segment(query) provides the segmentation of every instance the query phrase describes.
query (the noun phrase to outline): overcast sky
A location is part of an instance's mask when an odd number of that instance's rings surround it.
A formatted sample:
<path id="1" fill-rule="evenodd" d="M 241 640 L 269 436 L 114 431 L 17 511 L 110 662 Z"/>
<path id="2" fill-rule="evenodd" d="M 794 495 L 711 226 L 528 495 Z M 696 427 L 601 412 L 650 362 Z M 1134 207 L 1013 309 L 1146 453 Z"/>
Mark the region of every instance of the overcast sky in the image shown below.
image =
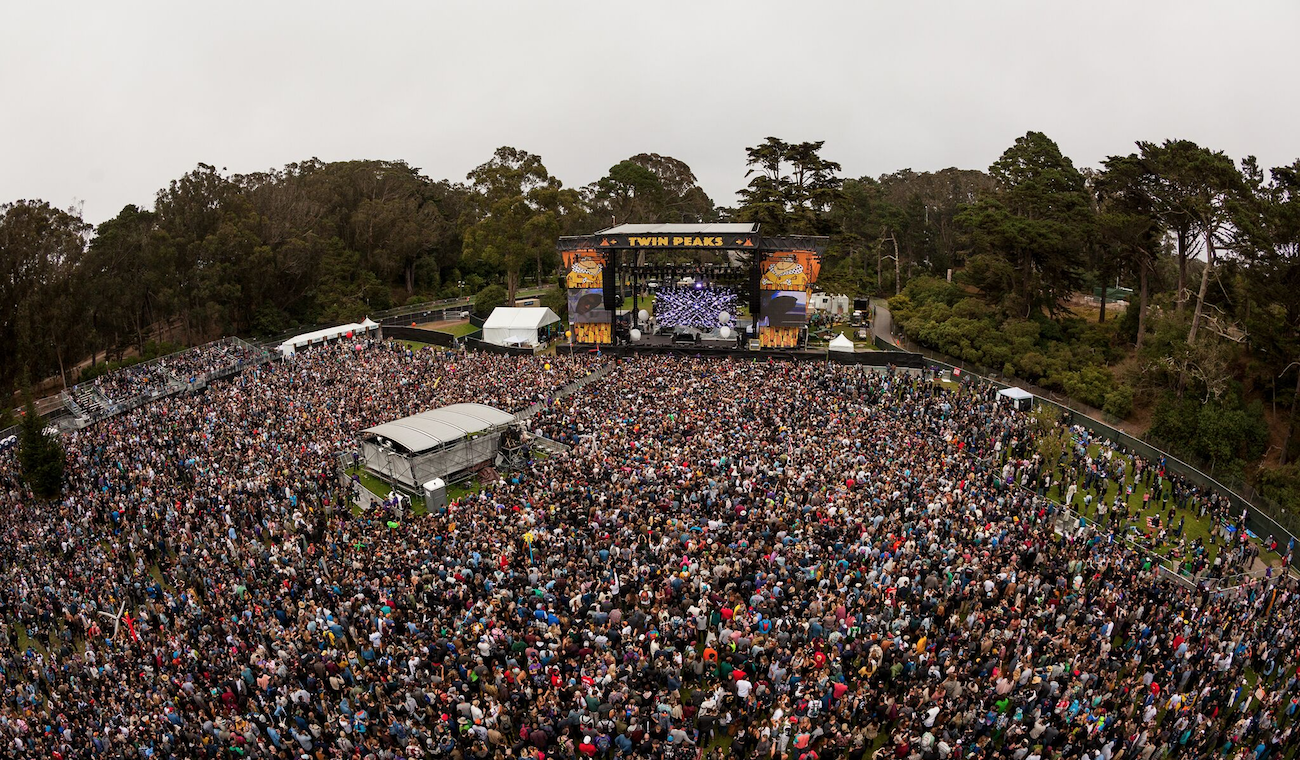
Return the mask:
<path id="1" fill-rule="evenodd" d="M 712 2 L 375 2 L 24 2 L 4 0 L 0 36 L 0 202 L 39 197 L 63 208 L 81 202 L 88 222 L 102 222 L 128 203 L 151 207 L 156 191 L 202 161 L 241 174 L 304 159 L 405 159 L 432 177 L 458 180 L 503 144 L 540 154 L 549 169 L 569 187 L 590 184 L 617 162 L 639 152 L 670 154 L 689 163 L 715 202 L 731 205 L 744 181 L 744 149 L 771 134 L 791 141 L 826 140 L 824 155 L 843 164 L 845 176 L 877 175 L 898 169 L 985 168 L 1023 132 L 1044 131 L 1081 167 L 1131 149 L 1136 139 L 1185 138 L 1272 166 L 1300 158 L 1299 2 L 1274 2 L 997 2 Z"/>

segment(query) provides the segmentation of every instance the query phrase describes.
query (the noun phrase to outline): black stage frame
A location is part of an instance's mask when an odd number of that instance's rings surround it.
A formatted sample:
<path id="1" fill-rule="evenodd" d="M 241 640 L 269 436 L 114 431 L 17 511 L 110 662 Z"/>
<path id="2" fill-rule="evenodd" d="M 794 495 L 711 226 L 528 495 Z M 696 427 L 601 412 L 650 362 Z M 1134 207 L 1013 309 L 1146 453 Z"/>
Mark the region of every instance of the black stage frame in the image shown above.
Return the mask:
<path id="1" fill-rule="evenodd" d="M 613 345 L 619 345 L 618 315 L 622 302 L 622 273 L 630 275 L 633 297 L 631 328 L 638 329 L 639 317 L 638 299 L 641 280 L 677 280 L 689 276 L 712 283 L 743 283 L 746 287 L 743 296 L 756 327 L 761 316 L 760 292 L 761 266 L 764 255 L 777 252 L 810 251 L 819 257 L 824 255 L 829 244 L 829 236 L 787 235 L 762 236 L 757 222 L 744 231 L 735 222 L 717 225 L 620 225 L 588 235 L 560 237 L 557 242 L 558 252 L 592 250 L 606 253 L 606 258 L 602 271 L 602 281 L 606 300 L 605 306 L 610 312 L 610 338 Z M 729 263 L 645 263 L 645 254 L 656 251 L 693 252 L 696 257 L 704 253 L 725 253 Z M 637 254 L 629 264 L 621 260 L 633 252 Z"/>

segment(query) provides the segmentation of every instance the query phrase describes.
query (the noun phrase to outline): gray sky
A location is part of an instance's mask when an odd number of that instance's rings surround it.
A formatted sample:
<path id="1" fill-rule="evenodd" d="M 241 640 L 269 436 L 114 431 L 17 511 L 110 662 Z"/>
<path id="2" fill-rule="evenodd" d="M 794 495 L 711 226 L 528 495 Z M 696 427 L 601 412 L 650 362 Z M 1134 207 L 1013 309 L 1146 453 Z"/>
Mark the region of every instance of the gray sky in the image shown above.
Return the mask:
<path id="1" fill-rule="evenodd" d="M 3 1 L 0 39 L 0 202 L 39 197 L 63 208 L 83 201 L 86 220 L 100 223 L 129 202 L 151 207 L 156 191 L 202 161 L 241 174 L 304 159 L 405 159 L 432 177 L 459 180 L 501 144 L 532 150 L 568 187 L 589 184 L 620 160 L 639 152 L 667 153 L 689 163 L 715 202 L 731 205 L 744 181 L 744 149 L 771 134 L 791 141 L 826 140 L 824 155 L 843 164 L 845 176 L 877 175 L 898 169 L 985 168 L 1026 130 L 1044 131 L 1081 167 L 1131 149 L 1137 139 L 1187 138 L 1237 157 L 1255 153 L 1266 168 L 1300 158 L 1300 59 L 1294 49 L 1300 14 L 1297 2 L 1000 2 L 638 2 L 282 2 L 156 3 Z"/>

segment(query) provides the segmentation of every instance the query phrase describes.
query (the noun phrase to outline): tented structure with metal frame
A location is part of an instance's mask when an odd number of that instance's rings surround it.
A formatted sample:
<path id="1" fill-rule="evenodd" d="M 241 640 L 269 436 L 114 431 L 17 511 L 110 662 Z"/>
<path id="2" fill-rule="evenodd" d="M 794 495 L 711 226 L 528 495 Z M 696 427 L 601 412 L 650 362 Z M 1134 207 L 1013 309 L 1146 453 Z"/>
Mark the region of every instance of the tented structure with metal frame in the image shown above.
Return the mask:
<path id="1" fill-rule="evenodd" d="M 559 332 L 560 318 L 552 309 L 544 307 L 503 307 L 496 307 L 483 324 L 483 341 L 491 344 L 503 346 L 537 346 L 544 343 Z"/>
<path id="2" fill-rule="evenodd" d="M 300 334 L 288 339 L 279 345 L 276 350 L 284 357 L 294 354 L 298 349 L 351 336 L 358 336 L 373 333 L 379 330 L 379 325 L 367 317 L 363 322 L 343 324 Z"/>
<path id="3" fill-rule="evenodd" d="M 438 478 L 448 480 L 453 476 L 483 464 L 494 462 L 500 447 L 500 436 L 516 418 L 513 414 L 483 404 L 461 403 L 429 411 L 362 430 L 361 449 L 366 469 L 379 478 L 414 492 L 423 484 Z"/>
<path id="4" fill-rule="evenodd" d="M 1021 388 L 1012 386 L 1001 390 L 997 394 L 1000 400 L 1011 403 L 1014 408 L 1021 411 L 1029 411 L 1032 407 L 1034 396 L 1030 393 Z"/>

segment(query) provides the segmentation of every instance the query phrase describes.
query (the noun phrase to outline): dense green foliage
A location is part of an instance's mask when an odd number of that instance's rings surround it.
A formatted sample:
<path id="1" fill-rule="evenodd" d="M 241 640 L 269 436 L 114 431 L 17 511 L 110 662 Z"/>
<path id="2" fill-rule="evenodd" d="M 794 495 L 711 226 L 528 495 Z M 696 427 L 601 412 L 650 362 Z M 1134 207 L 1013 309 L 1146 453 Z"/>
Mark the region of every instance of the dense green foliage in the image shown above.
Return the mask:
<path id="1" fill-rule="evenodd" d="M 19 459 L 24 480 L 35 495 L 42 498 L 55 498 L 61 491 L 65 461 L 62 443 L 57 435 L 47 435 L 45 431 L 46 423 L 37 412 L 29 394 L 19 429 Z"/>
<path id="2" fill-rule="evenodd" d="M 474 301 L 474 313 L 480 317 L 487 317 L 496 308 L 506 303 L 506 292 L 501 286 L 493 284 L 485 287 L 476 294 Z"/>
<path id="3" fill-rule="evenodd" d="M 1151 429 L 1151 436 L 1158 441 L 1178 442 L 1184 453 L 1189 453 L 1198 460 L 1209 462 L 1212 471 L 1227 467 L 1229 471 L 1240 470 L 1244 463 L 1255 460 L 1262 456 L 1268 444 L 1268 429 L 1263 420 L 1262 404 L 1258 400 L 1246 405 L 1235 394 L 1220 403 L 1204 403 L 1199 399 L 1187 397 L 1179 398 L 1170 393 L 1161 398 L 1155 408 Z"/>
<path id="4" fill-rule="evenodd" d="M 1118 391 L 1114 377 L 1106 365 L 1118 358 L 1112 325 L 1091 323 L 1076 317 L 1053 320 L 1039 313 L 1029 319 L 1007 315 L 979 298 L 966 297 L 959 288 L 937 278 L 921 277 L 909 283 L 902 294 L 889 301 L 894 318 L 910 338 L 966 362 L 991 371 L 1022 378 L 1047 389 L 1060 391 L 1098 408 L 1106 407 L 1109 395 Z M 1121 406 L 1131 406 L 1131 397 Z M 1119 417 L 1129 410 L 1120 409 Z"/>

